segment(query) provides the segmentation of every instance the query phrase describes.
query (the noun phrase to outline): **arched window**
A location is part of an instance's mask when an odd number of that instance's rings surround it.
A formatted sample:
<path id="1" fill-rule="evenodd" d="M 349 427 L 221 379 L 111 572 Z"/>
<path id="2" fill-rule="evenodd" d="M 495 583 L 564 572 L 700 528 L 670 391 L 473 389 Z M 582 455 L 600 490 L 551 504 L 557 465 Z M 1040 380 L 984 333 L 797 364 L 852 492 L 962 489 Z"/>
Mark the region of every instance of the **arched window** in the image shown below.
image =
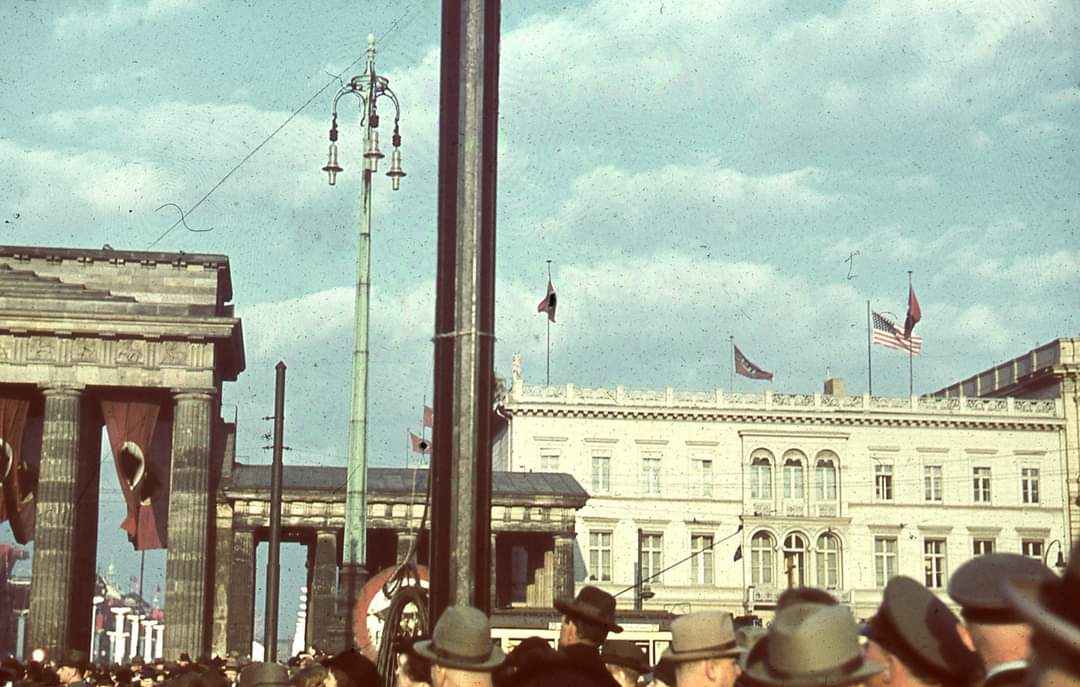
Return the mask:
<path id="1" fill-rule="evenodd" d="M 824 452 L 818 456 L 815 468 L 815 484 L 816 500 L 821 501 L 837 501 L 837 474 L 835 456 L 829 452 Z"/>
<path id="2" fill-rule="evenodd" d="M 751 566 L 752 572 L 751 577 L 754 585 L 769 588 L 775 587 L 774 568 L 775 544 L 773 537 L 768 532 L 758 532 L 751 538 Z"/>
<path id="3" fill-rule="evenodd" d="M 751 462 L 751 499 L 772 499 L 772 455 L 767 451 L 754 451 Z"/>
<path id="4" fill-rule="evenodd" d="M 806 582 L 806 570 L 807 542 L 803 536 L 793 533 L 784 538 L 784 572 L 789 586 L 804 586 Z"/>
<path id="5" fill-rule="evenodd" d="M 793 499 L 800 499 L 804 498 L 804 462 L 802 454 L 797 451 L 788 451 L 784 457 L 785 459 L 783 467 L 783 492 L 784 498 Z"/>
<path id="6" fill-rule="evenodd" d="M 816 563 L 817 585 L 826 589 L 839 589 L 841 585 L 840 574 L 840 544 L 837 537 L 829 533 L 825 533 L 818 538 L 816 549 Z"/>

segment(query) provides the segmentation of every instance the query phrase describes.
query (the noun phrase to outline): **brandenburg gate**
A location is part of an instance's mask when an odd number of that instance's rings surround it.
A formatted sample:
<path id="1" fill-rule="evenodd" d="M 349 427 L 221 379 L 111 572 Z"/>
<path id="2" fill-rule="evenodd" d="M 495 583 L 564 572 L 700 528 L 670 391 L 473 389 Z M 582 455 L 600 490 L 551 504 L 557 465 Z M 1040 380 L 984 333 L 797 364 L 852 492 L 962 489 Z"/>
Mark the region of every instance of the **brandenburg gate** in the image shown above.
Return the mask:
<path id="1" fill-rule="evenodd" d="M 222 255 L 0 246 L 0 521 L 7 519 L 18 542 L 33 540 L 33 567 L 28 624 L 28 646 L 44 648 L 50 655 L 89 646 L 90 626 L 73 620 L 90 618 L 95 584 L 99 480 L 117 479 L 128 509 L 121 525 L 135 549 L 167 548 L 165 657 L 176 658 L 182 651 L 198 656 L 208 648 L 211 610 L 215 497 L 220 479 L 226 428 L 218 412 L 223 381 L 234 381 L 245 365 L 241 322 L 233 314 L 229 259 Z M 103 477 L 100 472 L 103 429 L 109 442 L 118 475 Z"/>

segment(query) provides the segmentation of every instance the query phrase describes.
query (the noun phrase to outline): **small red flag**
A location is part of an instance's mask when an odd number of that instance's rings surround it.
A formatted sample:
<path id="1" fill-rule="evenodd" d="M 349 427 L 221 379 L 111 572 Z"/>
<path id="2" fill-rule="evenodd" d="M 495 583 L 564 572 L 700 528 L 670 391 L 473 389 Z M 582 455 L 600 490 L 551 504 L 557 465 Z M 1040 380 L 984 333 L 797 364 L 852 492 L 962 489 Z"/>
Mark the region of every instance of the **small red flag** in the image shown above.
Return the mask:
<path id="1" fill-rule="evenodd" d="M 537 307 L 537 312 L 546 312 L 548 316 L 549 321 L 556 322 L 556 310 L 557 300 L 555 290 L 549 277 L 546 296 L 541 300 Z"/>
<path id="2" fill-rule="evenodd" d="M 773 381 L 773 374 L 764 370 L 748 360 L 738 347 L 733 345 L 735 360 L 735 373 L 751 379 L 755 379 Z"/>
<path id="3" fill-rule="evenodd" d="M 904 338 L 910 339 L 914 327 L 921 319 L 921 310 L 915 294 L 912 287 L 909 286 L 909 298 L 908 309 L 904 327 Z"/>
<path id="4" fill-rule="evenodd" d="M 423 425 L 429 428 L 433 428 L 434 424 L 434 417 L 433 410 L 430 406 L 424 405 L 423 410 Z"/>
<path id="5" fill-rule="evenodd" d="M 430 442 L 422 437 L 410 431 L 409 433 L 411 444 L 411 448 L 414 453 L 429 454 L 431 449 Z"/>

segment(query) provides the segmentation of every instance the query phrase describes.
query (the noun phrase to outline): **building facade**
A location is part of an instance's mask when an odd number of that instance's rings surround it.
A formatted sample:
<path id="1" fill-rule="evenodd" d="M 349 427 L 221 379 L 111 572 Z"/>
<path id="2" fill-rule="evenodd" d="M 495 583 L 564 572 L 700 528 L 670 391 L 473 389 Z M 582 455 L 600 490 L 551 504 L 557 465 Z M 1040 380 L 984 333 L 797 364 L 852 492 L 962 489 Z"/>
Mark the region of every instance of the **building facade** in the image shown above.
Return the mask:
<path id="1" fill-rule="evenodd" d="M 580 481 L 591 496 L 576 518 L 575 584 L 595 584 L 617 594 L 622 607 L 634 605 L 635 566 L 653 594 L 642 605 L 679 613 L 713 607 L 770 616 L 777 596 L 789 586 L 810 585 L 827 588 L 861 618 L 873 614 L 887 579 L 899 574 L 912 576 L 944 595 L 950 571 L 980 552 L 1012 551 L 1055 562 L 1058 551 L 1068 552 L 1064 450 L 1064 414 L 1060 399 L 886 398 L 859 395 L 645 391 L 528 386 L 516 357 L 512 384 L 499 409 L 510 421 L 499 454 L 505 456 L 504 471 L 567 472 Z"/>

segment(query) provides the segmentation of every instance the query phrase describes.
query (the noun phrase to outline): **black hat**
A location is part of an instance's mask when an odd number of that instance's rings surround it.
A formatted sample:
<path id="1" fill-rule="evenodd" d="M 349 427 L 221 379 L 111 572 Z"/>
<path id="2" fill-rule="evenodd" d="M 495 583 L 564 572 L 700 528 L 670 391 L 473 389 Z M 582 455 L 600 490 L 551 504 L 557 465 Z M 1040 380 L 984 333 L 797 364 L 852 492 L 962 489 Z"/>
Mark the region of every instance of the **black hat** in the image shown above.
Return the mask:
<path id="1" fill-rule="evenodd" d="M 240 687 L 285 687 L 290 685 L 288 670 L 283 665 L 269 662 L 257 662 L 246 667 L 240 673 L 238 683 Z"/>
<path id="2" fill-rule="evenodd" d="M 602 662 L 606 664 L 612 664 L 621 666 L 640 674 L 649 672 L 650 668 L 647 657 L 643 649 L 633 642 L 628 640 L 606 640 L 603 645 L 600 654 Z"/>
<path id="3" fill-rule="evenodd" d="M 1005 594 L 1018 612 L 1039 631 L 1052 639 L 1080 661 L 1080 594 L 1076 594 L 1080 586 L 1080 539 L 1070 554 L 1068 565 L 1061 579 L 1054 577 L 1040 581 L 1029 578 L 1010 580 L 1005 583 Z"/>
<path id="4" fill-rule="evenodd" d="M 57 667 L 72 667 L 81 672 L 87 669 L 89 662 L 89 657 L 88 653 L 80 650 L 69 650 L 57 663 Z"/>
<path id="5" fill-rule="evenodd" d="M 360 686 L 380 683 L 382 679 L 374 663 L 356 649 L 352 648 L 344 651 L 326 660 L 323 664 L 329 669 L 338 669 L 345 673 L 356 685 Z"/>
<path id="6" fill-rule="evenodd" d="M 891 579 L 885 589 L 881 606 L 864 628 L 864 634 L 900 660 L 916 673 L 946 681 L 965 680 L 980 669 L 977 655 L 962 642 L 958 629 L 959 620 L 935 594 L 913 579 L 901 576 Z"/>
<path id="7" fill-rule="evenodd" d="M 564 599 L 555 600 L 554 607 L 567 616 L 601 625 L 616 633 L 622 632 L 622 627 L 615 623 L 615 613 L 616 601 L 613 595 L 596 587 L 590 586 L 584 586 L 574 600 Z"/>
<path id="8" fill-rule="evenodd" d="M 1008 579 L 1030 578 L 1036 582 L 1055 579 L 1053 572 L 1039 560 L 1013 553 L 992 553 L 975 557 L 962 565 L 952 574 L 948 588 L 949 596 L 963 608 L 961 614 L 966 620 L 985 624 L 1022 622 L 1021 618 L 1010 603 L 1005 593 L 1004 582 Z"/>

